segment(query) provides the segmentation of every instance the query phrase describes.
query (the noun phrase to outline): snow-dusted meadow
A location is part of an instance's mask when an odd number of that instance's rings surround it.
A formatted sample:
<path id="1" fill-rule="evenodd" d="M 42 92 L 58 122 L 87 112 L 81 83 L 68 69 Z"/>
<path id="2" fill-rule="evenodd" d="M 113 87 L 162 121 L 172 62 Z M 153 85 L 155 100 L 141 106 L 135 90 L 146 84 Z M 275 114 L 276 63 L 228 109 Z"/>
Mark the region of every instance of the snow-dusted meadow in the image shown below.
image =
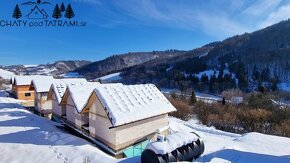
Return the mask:
<path id="1" fill-rule="evenodd" d="M 1 162 L 28 163 L 48 162 L 59 163 L 80 163 L 88 161 L 91 163 L 123 162 L 128 163 L 136 163 L 140 162 L 140 157 L 131 158 L 129 159 L 117 160 L 103 152 L 92 144 L 85 140 L 70 134 L 58 127 L 56 123 L 38 116 L 29 112 L 19 104 L 19 101 L 8 97 L 6 93 L 1 90 L 0 95 L 0 154 Z M 169 117 L 170 128 L 176 131 L 193 131 L 197 133 L 201 136 L 205 143 L 206 150 L 202 157 L 195 161 L 200 162 L 235 162 L 242 163 L 255 162 L 290 163 L 290 138 L 279 137 L 255 133 L 250 133 L 242 135 L 229 133 L 200 125 L 197 120 L 193 119 L 187 122 L 178 119 L 173 117 Z"/>

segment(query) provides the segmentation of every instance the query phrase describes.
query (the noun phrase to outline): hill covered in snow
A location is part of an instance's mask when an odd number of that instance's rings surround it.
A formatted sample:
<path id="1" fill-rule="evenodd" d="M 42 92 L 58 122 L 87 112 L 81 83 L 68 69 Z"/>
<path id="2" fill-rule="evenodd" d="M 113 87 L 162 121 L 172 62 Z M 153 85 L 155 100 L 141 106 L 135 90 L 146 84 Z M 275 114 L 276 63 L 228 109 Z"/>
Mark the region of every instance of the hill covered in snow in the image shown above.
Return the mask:
<path id="1" fill-rule="evenodd" d="M 20 105 L 18 100 L 7 97 L 6 93 L 2 91 L 0 93 L 0 150 L 1 162 L 13 162 L 30 163 L 45 162 L 66 163 L 73 162 L 78 163 L 87 161 L 92 162 L 115 162 L 136 163 L 140 162 L 140 157 L 118 160 L 106 154 L 92 144 L 83 139 L 70 134 L 63 129 L 56 123 L 31 113 Z M 290 138 L 266 135 L 257 133 L 250 133 L 242 135 L 229 133 L 217 130 L 213 128 L 206 127 L 198 123 L 198 121 L 193 119 L 187 122 L 178 119 L 173 117 L 169 117 L 170 128 L 175 131 L 193 131 L 197 133 L 201 136 L 205 143 L 206 150 L 202 157 L 195 161 L 200 162 L 237 162 L 235 163 L 253 162 L 290 163 Z"/>
<path id="2" fill-rule="evenodd" d="M 29 74 L 30 75 L 62 75 L 70 72 L 76 69 L 77 68 L 84 66 L 92 62 L 88 61 L 78 60 L 68 60 L 66 61 L 57 61 L 53 63 L 44 64 L 34 65 L 15 65 L 7 66 L 3 67 L 3 69 L 20 74 L 25 75 Z"/>
<path id="3" fill-rule="evenodd" d="M 12 78 L 15 74 L 12 72 L 5 70 L 4 70 L 0 68 L 0 77 L 4 79 L 8 79 L 7 80 L 11 79 L 11 76 Z"/>

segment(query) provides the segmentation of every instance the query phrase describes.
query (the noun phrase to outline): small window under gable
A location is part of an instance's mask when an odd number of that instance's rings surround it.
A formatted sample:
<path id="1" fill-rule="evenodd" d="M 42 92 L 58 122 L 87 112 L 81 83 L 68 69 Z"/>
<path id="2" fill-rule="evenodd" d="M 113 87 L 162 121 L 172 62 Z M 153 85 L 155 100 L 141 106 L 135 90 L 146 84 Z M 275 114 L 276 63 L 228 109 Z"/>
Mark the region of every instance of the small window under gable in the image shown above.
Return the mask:
<path id="1" fill-rule="evenodd" d="M 27 97 L 31 96 L 31 93 L 25 93 L 25 97 Z"/>

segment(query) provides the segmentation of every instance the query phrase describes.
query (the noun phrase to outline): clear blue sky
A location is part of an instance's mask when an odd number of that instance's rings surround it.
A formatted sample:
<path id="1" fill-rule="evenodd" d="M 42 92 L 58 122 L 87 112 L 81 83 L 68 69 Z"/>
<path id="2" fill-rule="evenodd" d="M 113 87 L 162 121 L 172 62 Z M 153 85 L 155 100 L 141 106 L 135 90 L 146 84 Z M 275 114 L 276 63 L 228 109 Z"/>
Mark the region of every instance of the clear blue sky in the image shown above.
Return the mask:
<path id="1" fill-rule="evenodd" d="M 95 61 L 106 57 L 115 54 L 137 51 L 147 51 L 173 49 L 188 50 L 198 47 L 213 41 L 221 40 L 234 35 L 253 31 L 273 24 L 290 17 L 290 1 L 276 0 L 258 0 L 254 1 L 250 0 L 62 0 L 66 4 L 71 3 L 76 16 L 72 20 L 80 20 L 88 22 L 87 27 L 81 28 L 53 27 L 32 28 L 22 27 L 23 28 L 0 27 L 0 65 L 23 64 L 36 64 L 52 62 L 58 60 L 74 60 L 79 59 Z M 29 0 L 0 0 L 0 20 L 15 20 L 12 16 L 15 5 L 19 3 L 27 2 Z M 46 5 L 44 8 L 52 20 L 51 14 L 54 7 Z M 26 6 L 20 5 L 20 8 L 24 15 L 21 19 L 26 21 L 25 12 Z M 53 4 L 62 1 L 46 0 Z"/>

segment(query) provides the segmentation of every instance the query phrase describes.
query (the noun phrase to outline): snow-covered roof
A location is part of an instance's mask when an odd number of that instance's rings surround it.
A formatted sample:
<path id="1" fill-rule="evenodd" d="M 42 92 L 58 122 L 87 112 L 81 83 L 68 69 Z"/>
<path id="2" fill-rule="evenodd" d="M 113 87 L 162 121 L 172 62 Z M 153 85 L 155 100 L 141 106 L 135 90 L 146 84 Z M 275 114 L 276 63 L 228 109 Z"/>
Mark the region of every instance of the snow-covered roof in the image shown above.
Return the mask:
<path id="1" fill-rule="evenodd" d="M 33 79 L 44 80 L 42 81 L 49 80 L 53 79 L 53 77 L 51 76 L 46 76 L 36 75 L 32 75 L 30 76 L 15 76 L 14 81 L 15 85 L 30 85 Z"/>
<path id="2" fill-rule="evenodd" d="M 170 134 L 170 135 L 166 137 L 166 141 L 157 141 L 150 143 L 146 146 L 146 149 L 150 149 L 154 151 L 156 154 L 160 154 L 163 155 L 169 153 L 170 153 L 176 149 L 183 146 L 193 142 L 197 140 L 198 138 L 195 134 L 188 132 L 175 132 L 177 133 Z"/>
<path id="3" fill-rule="evenodd" d="M 55 94 L 57 99 L 58 103 L 60 103 L 63 96 L 68 85 L 80 85 L 88 82 L 87 81 L 87 80 L 83 78 L 76 78 L 68 79 L 70 78 L 66 78 L 64 79 L 56 79 L 54 80 L 52 85 L 51 86 L 52 92 L 53 90 Z"/>
<path id="4" fill-rule="evenodd" d="M 94 89 L 99 85 L 101 84 L 97 82 L 89 82 L 79 85 L 68 85 L 67 89 L 65 90 L 69 92 L 71 97 L 74 102 L 74 103 L 76 106 L 77 111 L 80 113 L 83 109 L 87 102 Z"/>
<path id="5" fill-rule="evenodd" d="M 174 107 L 158 89 L 155 85 L 151 84 L 135 85 L 111 84 L 101 84 L 96 87 L 95 92 L 105 109 L 111 121 L 113 126 L 118 126 L 129 123 L 159 115 L 168 113 L 176 110 Z"/>
<path id="6" fill-rule="evenodd" d="M 51 78 L 49 78 L 44 80 L 39 78 L 33 79 L 31 83 L 33 86 L 35 90 L 35 92 L 39 93 L 40 92 L 48 92 L 54 80 L 52 76 Z"/>

